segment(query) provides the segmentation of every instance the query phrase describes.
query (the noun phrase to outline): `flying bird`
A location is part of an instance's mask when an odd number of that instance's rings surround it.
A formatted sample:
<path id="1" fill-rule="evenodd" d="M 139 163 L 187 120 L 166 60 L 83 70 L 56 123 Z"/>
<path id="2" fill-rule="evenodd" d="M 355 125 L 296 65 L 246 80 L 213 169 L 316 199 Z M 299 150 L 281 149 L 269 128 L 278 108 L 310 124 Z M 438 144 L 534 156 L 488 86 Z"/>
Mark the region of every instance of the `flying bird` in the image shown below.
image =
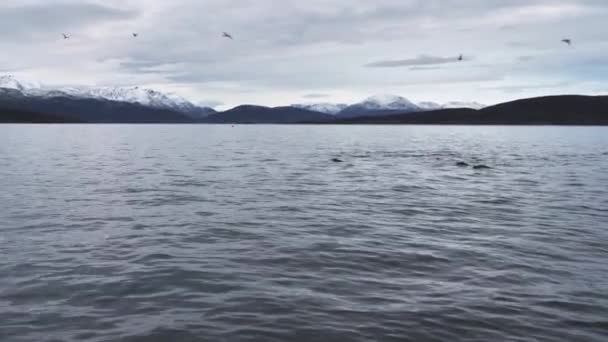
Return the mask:
<path id="1" fill-rule="evenodd" d="M 223 32 L 222 37 L 227 38 L 233 40 L 235 39 L 228 33 L 226 32 Z"/>
<path id="2" fill-rule="evenodd" d="M 569 45 L 569 46 L 572 45 L 572 40 L 570 39 L 562 39 L 562 42 Z"/>
<path id="3" fill-rule="evenodd" d="M 140 35 L 137 33 L 132 33 L 133 37 L 136 38 Z"/>
<path id="4" fill-rule="evenodd" d="M 66 39 L 70 39 L 70 37 L 64 33 L 62 33 L 63 39 L 68 40 Z"/>

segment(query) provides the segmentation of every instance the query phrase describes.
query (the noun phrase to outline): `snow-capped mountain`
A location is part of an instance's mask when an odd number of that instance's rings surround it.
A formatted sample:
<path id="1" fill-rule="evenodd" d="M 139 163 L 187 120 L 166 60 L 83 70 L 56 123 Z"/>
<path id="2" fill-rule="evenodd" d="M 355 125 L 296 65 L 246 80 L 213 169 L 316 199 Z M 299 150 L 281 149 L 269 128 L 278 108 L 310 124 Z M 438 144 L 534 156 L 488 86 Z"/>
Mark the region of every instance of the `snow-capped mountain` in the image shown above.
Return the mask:
<path id="1" fill-rule="evenodd" d="M 0 76 L 0 88 L 5 88 L 18 90 L 27 96 L 48 97 L 63 97 L 67 96 L 76 98 L 104 100 L 137 104 L 158 109 L 163 109 L 170 110 L 182 113 L 194 118 L 203 118 L 216 111 L 207 107 L 198 106 L 183 98 L 175 95 L 163 93 L 155 90 L 137 87 L 69 87 L 47 88 L 31 82 L 25 82 L 9 75 L 10 76 Z"/>
<path id="2" fill-rule="evenodd" d="M 403 97 L 395 95 L 377 95 L 368 98 L 361 102 L 350 105 L 326 103 L 310 104 L 296 104 L 291 106 L 294 107 L 334 115 L 343 118 L 350 118 L 362 116 L 377 116 L 388 115 L 392 113 L 411 113 L 456 108 L 464 108 L 481 109 L 486 106 L 476 102 L 450 102 L 443 104 L 429 101 L 414 103 Z"/>
<path id="3" fill-rule="evenodd" d="M 407 99 L 403 97 L 394 95 L 376 95 L 366 99 L 362 102 L 352 105 L 369 110 L 390 110 L 411 111 L 415 111 L 419 109 L 419 107 Z"/>
<path id="4" fill-rule="evenodd" d="M 421 111 L 420 107 L 403 97 L 394 95 L 377 95 L 368 98 L 362 102 L 351 105 L 341 111 L 338 115 L 345 118 L 359 116 L 370 116 L 385 115 L 389 112 L 393 112 L 397 111 L 405 113 L 406 112 L 414 112 Z"/>
<path id="5" fill-rule="evenodd" d="M 349 106 L 345 104 L 320 103 L 319 103 L 314 104 L 295 104 L 291 106 L 293 107 L 318 112 L 326 114 L 335 115 L 343 110 Z"/>
<path id="6" fill-rule="evenodd" d="M 205 117 L 215 112 L 212 108 L 198 106 L 183 98 L 175 95 L 162 93 L 158 91 L 151 89 L 136 87 L 109 87 L 87 88 L 82 87 L 80 88 L 64 88 L 63 91 L 73 96 L 85 98 L 102 99 L 120 102 L 134 103 L 155 108 L 172 110 L 187 114 L 192 117 L 199 118 Z"/>
<path id="7" fill-rule="evenodd" d="M 20 91 L 24 93 L 30 90 L 37 89 L 41 88 L 39 84 L 32 82 L 28 81 L 20 80 L 15 77 L 11 75 L 0 75 L 0 88 L 12 89 Z"/>
<path id="8" fill-rule="evenodd" d="M 197 105 L 179 96 L 140 87 L 47 87 L 9 75 L 0 77 L 0 104 L 5 105 L 11 101 L 14 109 L 24 109 L 43 112 L 52 110 L 56 113 L 71 113 L 81 115 L 85 113 L 95 113 L 100 114 L 93 121 L 111 117 L 115 122 L 123 119 L 119 114 L 128 116 L 136 111 L 139 115 L 136 119 L 131 115 L 132 120 L 138 122 L 148 120 L 150 115 L 171 114 L 179 118 L 166 117 L 162 120 L 172 121 L 189 120 L 198 122 L 216 112 L 211 108 L 201 105 Z M 324 103 L 295 104 L 290 107 L 334 116 L 338 118 L 350 118 L 364 116 L 379 116 L 435 110 L 449 108 L 465 108 L 482 109 L 484 105 L 474 102 L 451 102 L 444 104 L 429 102 L 414 103 L 403 97 L 394 95 L 375 95 L 353 105 Z M 288 115 L 302 114 L 292 110 Z M 92 119 L 81 117 L 82 121 L 88 122 Z"/>
<path id="9" fill-rule="evenodd" d="M 114 101 L 134 103 L 160 108 L 169 108 L 189 107 L 194 106 L 186 100 L 182 98 L 170 96 L 154 90 L 136 87 L 110 87 L 88 88 L 80 87 L 82 88 L 63 88 L 61 90 L 73 96 L 88 98 L 104 99 Z"/>

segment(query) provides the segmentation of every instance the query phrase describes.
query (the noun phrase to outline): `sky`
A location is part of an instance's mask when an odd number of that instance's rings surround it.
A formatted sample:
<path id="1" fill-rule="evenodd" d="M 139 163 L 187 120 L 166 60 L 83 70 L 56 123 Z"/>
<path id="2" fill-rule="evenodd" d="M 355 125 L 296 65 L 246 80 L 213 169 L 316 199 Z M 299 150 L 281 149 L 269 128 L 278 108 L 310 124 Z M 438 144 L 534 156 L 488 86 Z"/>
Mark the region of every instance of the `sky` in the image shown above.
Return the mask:
<path id="1" fill-rule="evenodd" d="M 608 0 L 218 0 L 1 0 L 0 6 L 0 75 L 10 74 L 49 86 L 141 86 L 180 95 L 196 103 L 225 108 L 240 104 L 284 105 L 319 102 L 354 103 L 374 94 L 396 94 L 414 101 L 474 101 L 491 104 L 519 98 L 553 94 L 608 94 Z M 234 40 L 222 38 L 224 30 L 234 36 Z M 560 41 L 565 38 L 573 39 L 572 47 Z M 63 40 L 61 33 L 69 34 L 70 40 Z"/>

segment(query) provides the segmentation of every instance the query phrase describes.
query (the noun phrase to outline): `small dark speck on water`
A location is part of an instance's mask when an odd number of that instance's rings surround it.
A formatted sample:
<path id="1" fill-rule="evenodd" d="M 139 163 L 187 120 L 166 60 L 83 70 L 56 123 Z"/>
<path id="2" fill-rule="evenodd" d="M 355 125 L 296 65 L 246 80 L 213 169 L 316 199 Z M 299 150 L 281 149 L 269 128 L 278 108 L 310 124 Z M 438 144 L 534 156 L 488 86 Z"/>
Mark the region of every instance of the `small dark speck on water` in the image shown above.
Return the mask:
<path id="1" fill-rule="evenodd" d="M 474 168 L 473 169 L 477 170 L 490 169 L 492 168 L 486 165 L 476 165 L 472 167 Z"/>

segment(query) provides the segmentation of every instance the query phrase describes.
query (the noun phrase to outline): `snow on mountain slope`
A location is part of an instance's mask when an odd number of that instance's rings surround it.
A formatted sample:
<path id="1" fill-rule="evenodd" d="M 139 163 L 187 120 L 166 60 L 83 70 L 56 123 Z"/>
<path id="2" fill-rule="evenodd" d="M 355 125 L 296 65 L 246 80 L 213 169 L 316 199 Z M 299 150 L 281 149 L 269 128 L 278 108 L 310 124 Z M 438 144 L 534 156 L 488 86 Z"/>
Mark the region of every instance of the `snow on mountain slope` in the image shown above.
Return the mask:
<path id="1" fill-rule="evenodd" d="M 193 111 L 199 108 L 187 100 L 178 96 L 165 94 L 151 89 L 136 87 L 106 87 L 90 88 L 80 87 L 78 88 L 65 88 L 61 90 L 73 96 L 87 98 L 103 99 L 113 101 L 133 103 L 137 103 L 146 106 L 158 108 L 177 110 L 181 112 L 186 112 Z"/>
<path id="2" fill-rule="evenodd" d="M 325 103 L 313 104 L 301 104 L 293 105 L 293 107 L 301 108 L 329 114 L 344 118 L 349 118 L 361 116 L 371 116 L 386 115 L 396 111 L 405 113 L 410 112 L 415 112 L 430 111 L 442 109 L 459 108 L 483 109 L 485 105 L 475 102 L 450 102 L 443 104 L 428 101 L 424 102 L 414 103 L 403 97 L 394 95 L 377 95 L 368 98 L 361 102 L 349 105 Z"/>
<path id="3" fill-rule="evenodd" d="M 315 104 L 295 104 L 291 106 L 293 107 L 323 113 L 333 115 L 337 114 L 346 108 L 349 105 L 343 104 L 321 103 L 317 103 Z"/>
<path id="4" fill-rule="evenodd" d="M 11 75 L 0 75 L 0 88 L 2 88 L 18 90 L 25 93 L 26 92 L 33 89 L 39 89 L 40 85 L 34 82 L 22 80 L 15 77 Z"/>
<path id="5" fill-rule="evenodd" d="M 340 117 L 345 118 L 349 118 L 361 116 L 378 116 L 385 115 L 389 112 L 393 112 L 397 111 L 402 112 L 416 112 L 421 110 L 418 106 L 405 98 L 393 95 L 375 95 L 361 102 L 348 106 L 337 115 Z"/>
<path id="6" fill-rule="evenodd" d="M 208 107 L 196 105 L 189 101 L 177 95 L 163 93 L 155 90 L 138 87 L 61 87 L 55 88 L 43 87 L 34 82 L 18 79 L 11 75 L 0 76 L 0 88 L 6 88 L 21 91 L 25 96 L 53 97 L 70 96 L 80 98 L 87 98 L 140 104 L 145 106 L 176 111 L 186 114 L 194 118 L 203 118 L 216 112 Z M 383 115 L 390 111 L 411 112 L 427 111 L 448 108 L 467 108 L 480 109 L 486 106 L 476 102 L 450 102 L 442 105 L 434 102 L 421 102 L 416 104 L 403 97 L 394 95 L 377 95 L 368 98 L 361 102 L 352 105 L 325 103 L 296 104 L 291 107 L 344 117 L 351 117 L 365 115 Z"/>
<path id="7" fill-rule="evenodd" d="M 419 110 L 419 107 L 410 101 L 403 97 L 394 95 L 376 95 L 366 99 L 364 101 L 354 105 L 369 110 L 397 110 L 412 111 Z"/>
<path id="8" fill-rule="evenodd" d="M 172 94 L 167 94 L 150 89 L 135 87 L 72 87 L 44 88 L 39 85 L 32 82 L 25 82 L 9 75 L 7 76 L 0 76 L 0 88 L 16 89 L 29 96 L 48 97 L 70 96 L 79 98 L 94 99 L 98 99 L 121 102 L 136 103 L 144 106 L 177 111 L 195 117 L 204 117 L 214 112 L 212 108 L 198 106 L 183 98 Z"/>

